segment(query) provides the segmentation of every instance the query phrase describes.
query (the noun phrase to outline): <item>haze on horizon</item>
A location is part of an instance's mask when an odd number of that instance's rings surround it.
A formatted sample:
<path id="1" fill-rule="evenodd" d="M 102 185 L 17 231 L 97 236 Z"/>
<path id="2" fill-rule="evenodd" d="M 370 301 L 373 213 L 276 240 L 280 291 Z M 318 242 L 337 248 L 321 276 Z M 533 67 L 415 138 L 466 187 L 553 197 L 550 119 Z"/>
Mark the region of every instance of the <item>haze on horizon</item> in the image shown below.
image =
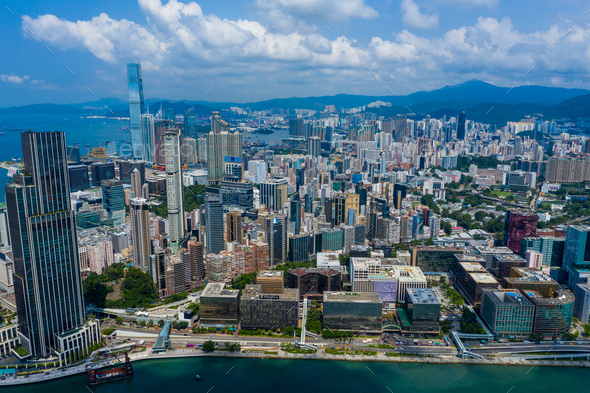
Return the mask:
<path id="1" fill-rule="evenodd" d="M 4 60 L 0 64 L 0 107 L 50 102 L 60 104 L 92 101 L 106 97 L 127 98 L 126 62 L 140 62 L 142 66 L 145 95 L 173 100 L 250 102 L 276 98 L 353 94 L 381 96 L 435 89 L 476 79 L 500 86 L 540 85 L 573 88 L 590 88 L 590 19 L 586 3 L 576 0 L 562 4 L 546 1 L 521 3 L 498 0 L 273 0 L 215 1 L 107 0 L 96 3 L 80 3 L 72 0 L 54 2 L 28 1 L 7 3 L 0 13 L 4 39 L 0 45 Z"/>

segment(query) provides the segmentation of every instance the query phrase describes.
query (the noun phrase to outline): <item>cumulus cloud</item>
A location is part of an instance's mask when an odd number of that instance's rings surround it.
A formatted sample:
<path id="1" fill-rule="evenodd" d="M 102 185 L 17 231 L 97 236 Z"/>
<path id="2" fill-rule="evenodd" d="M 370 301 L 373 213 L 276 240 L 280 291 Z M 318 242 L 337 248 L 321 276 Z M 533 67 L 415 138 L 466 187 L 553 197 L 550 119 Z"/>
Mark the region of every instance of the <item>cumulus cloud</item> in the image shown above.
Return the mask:
<path id="1" fill-rule="evenodd" d="M 25 75 L 22 77 L 17 76 L 13 74 L 9 75 L 0 74 L 0 80 L 4 82 L 9 82 L 17 84 L 20 84 L 28 80 L 29 80 L 29 76 Z"/>
<path id="2" fill-rule="evenodd" d="M 121 75 L 110 78 L 108 64 L 117 64 L 120 71 L 124 62 L 141 62 L 143 71 L 150 75 L 150 93 L 171 96 L 179 92 L 209 90 L 213 84 L 216 88 L 208 97 L 223 91 L 223 86 L 240 89 L 245 100 L 300 94 L 333 93 L 388 94 L 384 87 L 386 83 L 397 91 L 408 92 L 439 87 L 475 78 L 502 85 L 537 84 L 554 84 L 558 81 L 578 87 L 590 71 L 590 26 L 578 26 L 566 35 L 571 26 L 552 25 L 544 30 L 528 33 L 520 33 L 509 18 L 479 18 L 475 24 L 457 27 L 438 35 L 425 37 L 408 30 L 400 30 L 390 37 L 375 36 L 368 40 L 359 40 L 339 34 L 334 26 L 335 35 L 329 34 L 322 24 L 312 24 L 297 12 L 306 11 L 310 18 L 333 18 L 329 8 L 341 18 L 374 18 L 380 15 L 362 0 L 346 0 L 306 1 L 315 16 L 305 8 L 303 0 L 257 0 L 258 9 L 282 13 L 284 28 L 254 20 L 232 20 L 205 13 L 196 2 L 183 3 L 176 0 L 139 0 L 140 8 L 145 16 L 145 22 L 114 19 L 103 13 L 86 21 L 70 21 L 51 15 L 23 18 L 23 27 L 28 26 L 36 33 L 27 37 L 50 44 L 62 50 L 87 50 L 100 60 L 93 75 L 98 83 L 117 86 Z M 404 23 L 414 27 L 432 27 L 438 23 L 438 14 L 425 14 L 413 0 L 403 0 L 402 5 Z M 24 78 L 3 75 L 0 80 L 21 83 Z M 302 29 L 285 29 L 288 24 Z M 581 87 L 590 87 L 590 83 L 584 81 Z M 533 72 L 525 74 L 535 64 Z M 155 92 L 158 83 L 162 90 Z M 285 15 L 294 4 L 294 10 Z"/>
<path id="3" fill-rule="evenodd" d="M 418 4 L 411 0 L 403 0 L 400 6 L 400 8 L 403 14 L 402 20 L 404 24 L 412 27 L 419 28 L 430 28 L 438 26 L 439 18 L 438 14 L 428 15 L 420 12 L 420 8 Z"/>

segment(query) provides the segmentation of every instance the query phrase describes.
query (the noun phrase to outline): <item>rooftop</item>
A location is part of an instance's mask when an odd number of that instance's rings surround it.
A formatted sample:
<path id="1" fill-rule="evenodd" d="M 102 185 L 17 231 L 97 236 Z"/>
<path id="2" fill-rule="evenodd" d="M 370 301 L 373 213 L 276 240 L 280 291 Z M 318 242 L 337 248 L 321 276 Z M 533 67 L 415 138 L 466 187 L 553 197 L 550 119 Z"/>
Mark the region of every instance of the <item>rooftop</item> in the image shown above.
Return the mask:
<path id="1" fill-rule="evenodd" d="M 486 254 L 513 254 L 513 251 L 506 247 L 502 247 L 482 246 L 475 246 L 475 249 L 481 254 L 485 253 Z"/>
<path id="2" fill-rule="evenodd" d="M 476 283 L 485 284 L 494 284 L 498 285 L 498 282 L 494 276 L 489 273 L 480 273 L 472 272 L 474 273 L 469 273 L 469 275 Z"/>
<path id="3" fill-rule="evenodd" d="M 363 293 L 355 292 L 324 292 L 324 302 L 332 302 L 355 303 L 377 303 L 381 304 L 381 300 L 377 294 L 373 292 L 361 292 Z"/>
<path id="4" fill-rule="evenodd" d="M 201 295 L 201 298 L 208 297 L 218 297 L 233 298 L 237 298 L 239 294 L 239 290 L 231 290 L 225 289 L 225 283 L 208 283 Z"/>
<path id="5" fill-rule="evenodd" d="M 477 262 L 459 262 L 459 265 L 467 272 L 487 272 L 487 271 L 484 266 Z M 486 261 L 481 261 L 484 262 Z"/>
<path id="6" fill-rule="evenodd" d="M 484 258 L 479 255 L 471 254 L 455 254 L 455 258 L 460 262 L 465 262 L 472 263 L 470 262 L 484 263 L 486 262 Z"/>
<path id="7" fill-rule="evenodd" d="M 525 290 L 521 291 L 536 305 L 557 305 L 570 304 L 575 301 L 575 296 L 571 291 L 567 290 L 560 290 L 555 291 L 553 297 L 544 297 L 537 291 Z"/>
<path id="8" fill-rule="evenodd" d="M 262 286 L 259 284 L 248 284 L 243 291 L 241 299 L 244 300 L 268 300 L 299 301 L 299 289 L 294 289 L 286 288 L 283 293 L 262 293 Z"/>
<path id="9" fill-rule="evenodd" d="M 525 262 L 527 261 L 518 255 L 514 254 L 503 254 L 501 255 L 496 255 L 495 257 L 498 261 L 499 262 Z"/>
<path id="10" fill-rule="evenodd" d="M 440 303 L 434 292 L 431 288 L 407 288 L 407 295 L 411 298 L 412 303 L 417 304 L 415 303 L 424 304 L 436 304 L 440 305 Z"/>
<path id="11" fill-rule="evenodd" d="M 260 271 L 257 276 L 257 278 L 282 278 L 283 276 L 283 271 L 277 270 L 272 270 L 274 271 L 268 270 L 263 270 L 265 271 Z"/>
<path id="12" fill-rule="evenodd" d="M 525 296 L 523 296 L 519 290 L 505 289 L 507 290 L 497 289 L 483 289 L 483 295 L 488 294 L 492 300 L 496 305 L 504 305 L 506 306 L 511 305 L 534 306 Z"/>

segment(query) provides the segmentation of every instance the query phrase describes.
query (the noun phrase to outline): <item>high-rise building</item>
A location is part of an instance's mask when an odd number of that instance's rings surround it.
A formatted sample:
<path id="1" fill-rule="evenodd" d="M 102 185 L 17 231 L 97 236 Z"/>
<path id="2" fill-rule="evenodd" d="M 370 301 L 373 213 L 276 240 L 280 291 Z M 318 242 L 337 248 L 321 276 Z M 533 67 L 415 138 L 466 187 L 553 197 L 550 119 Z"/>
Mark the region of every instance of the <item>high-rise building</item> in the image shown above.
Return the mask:
<path id="1" fill-rule="evenodd" d="M 218 198 L 207 195 L 205 198 L 205 210 L 206 232 L 206 254 L 217 254 L 224 250 L 224 232 L 223 211 L 223 207 Z"/>
<path id="2" fill-rule="evenodd" d="M 74 165 L 68 167 L 70 183 L 70 191 L 75 192 L 90 188 L 89 176 L 88 171 L 88 166 L 84 165 Z"/>
<path id="3" fill-rule="evenodd" d="M 189 240 L 188 245 L 191 261 L 191 275 L 193 281 L 200 280 L 204 279 L 205 275 L 204 254 L 204 247 L 203 243 L 195 240 Z"/>
<path id="4" fill-rule="evenodd" d="M 6 208 L 6 203 L 0 203 L 0 242 L 1 246 L 7 247 L 11 246 L 9 226 L 8 225 L 8 214 Z"/>
<path id="5" fill-rule="evenodd" d="M 282 210 L 284 204 L 287 202 L 288 182 L 286 178 L 282 179 L 271 179 L 260 183 L 260 203 L 263 204 L 274 212 Z"/>
<path id="6" fill-rule="evenodd" d="M 522 209 L 517 209 L 513 210 L 507 210 L 506 213 L 504 235 L 504 245 L 515 253 L 520 253 L 522 240 L 527 237 L 536 235 L 538 216 L 534 211 L 529 211 Z"/>
<path id="7" fill-rule="evenodd" d="M 197 140 L 193 138 L 188 137 L 184 138 L 183 152 L 185 159 L 186 164 L 189 165 L 196 164 L 198 161 L 198 153 Z"/>
<path id="8" fill-rule="evenodd" d="M 184 222 L 184 209 L 182 176 L 182 172 L 180 138 L 180 130 L 176 129 L 172 129 L 165 133 L 164 141 L 166 168 L 166 188 L 169 226 L 170 224 L 169 235 L 171 248 L 175 251 L 179 249 L 180 243 L 184 237 L 185 233 Z"/>
<path id="9" fill-rule="evenodd" d="M 465 130 L 466 116 L 464 111 L 458 116 L 457 125 L 457 129 L 456 136 L 457 134 L 457 139 L 461 141 L 465 139 L 465 134 L 466 128 Z"/>
<path id="10" fill-rule="evenodd" d="M 248 162 L 248 172 L 251 177 L 251 181 L 254 183 L 261 183 L 266 180 L 267 166 L 266 162 L 258 160 L 253 160 Z"/>
<path id="11" fill-rule="evenodd" d="M 185 110 L 184 113 L 183 131 L 184 135 L 189 136 L 196 137 L 198 124 L 197 121 L 197 116 L 196 112 L 193 107 L 188 110 Z"/>
<path id="12" fill-rule="evenodd" d="M 243 238 L 242 219 L 242 215 L 240 211 L 232 211 L 227 214 L 227 242 L 237 242 L 242 244 Z"/>
<path id="13" fill-rule="evenodd" d="M 394 184 L 393 194 L 394 192 L 393 198 L 393 202 L 395 209 L 401 209 L 402 201 L 406 196 L 407 188 L 405 185 L 396 183 L 397 184 Z"/>
<path id="14" fill-rule="evenodd" d="M 135 168 L 140 172 L 141 183 L 144 184 L 145 182 L 145 162 L 140 160 L 118 160 L 119 175 L 119 179 L 125 184 L 131 184 L 131 174 Z"/>
<path id="15" fill-rule="evenodd" d="M 401 142 L 403 143 L 409 136 L 408 118 L 404 115 L 398 114 L 395 121 L 395 141 L 397 142 Z"/>
<path id="16" fill-rule="evenodd" d="M 120 180 L 114 179 L 104 180 L 101 183 L 103 201 L 103 207 L 107 212 L 108 218 L 113 220 L 113 225 L 119 225 L 125 223 L 125 200 L 123 184 Z"/>
<path id="17" fill-rule="evenodd" d="M 140 123 L 140 117 L 145 111 L 144 105 L 143 88 L 141 65 L 138 63 L 129 63 L 127 66 L 128 88 L 129 100 L 129 118 L 130 138 L 132 142 L 132 157 L 136 159 L 142 159 L 142 135 Z"/>
<path id="18" fill-rule="evenodd" d="M 575 289 L 576 285 L 587 281 L 590 276 L 590 238 L 588 235 L 590 231 L 590 227 L 579 225 L 571 225 L 567 228 L 562 267 L 568 277 L 567 284 L 571 289 Z"/>
<path id="19" fill-rule="evenodd" d="M 34 358 L 56 356 L 61 364 L 83 352 L 100 341 L 99 322 L 85 320 L 85 314 L 74 213 L 71 209 L 65 138 L 64 132 L 21 133 L 24 162 L 24 170 L 13 177 L 14 183 L 5 187 L 14 265 L 14 288 L 18 317 L 20 345 Z"/>
<path id="20" fill-rule="evenodd" d="M 140 129 L 141 133 L 142 153 L 142 160 L 151 163 L 155 162 L 154 153 L 156 148 L 155 143 L 155 129 L 154 116 L 151 114 L 141 114 L 140 117 Z"/>
<path id="21" fill-rule="evenodd" d="M 301 212 L 302 208 L 301 201 L 299 194 L 297 192 L 291 196 L 290 207 L 289 221 L 295 223 L 295 229 L 294 234 L 299 234 L 301 226 Z"/>
<path id="22" fill-rule="evenodd" d="M 242 157 L 242 134 L 238 133 L 229 133 L 229 124 L 222 120 L 218 112 L 212 112 L 211 132 L 207 135 L 208 155 L 207 153 L 208 173 L 208 179 L 210 183 L 216 184 L 223 180 L 224 170 L 224 157 Z"/>
<path id="23" fill-rule="evenodd" d="M 134 194 L 135 197 L 143 197 L 147 200 L 147 195 L 142 195 L 143 187 L 143 183 L 141 178 L 141 174 L 137 168 L 134 168 L 131 174 L 131 189 Z"/>
<path id="24" fill-rule="evenodd" d="M 317 137 L 312 137 L 308 138 L 308 151 L 307 149 L 308 155 L 315 157 L 320 157 L 321 155 L 321 142 L 319 138 Z"/>
<path id="25" fill-rule="evenodd" d="M 274 266 L 278 264 L 282 264 L 286 262 L 287 258 L 287 217 L 284 215 L 275 215 L 266 217 L 265 222 L 265 227 L 267 243 L 269 244 L 269 248 L 270 266 Z"/>
<path id="26" fill-rule="evenodd" d="M 289 136 L 295 136 L 300 137 L 304 136 L 304 120 L 300 118 L 296 118 L 292 119 L 289 119 Z"/>
<path id="27" fill-rule="evenodd" d="M 97 162 L 90 165 L 91 175 L 91 183 L 93 187 L 97 187 L 101 186 L 101 182 L 104 180 L 115 179 L 115 168 L 114 163 L 110 162 Z"/>
<path id="28" fill-rule="evenodd" d="M 135 198 L 131 200 L 130 208 L 131 218 L 132 244 L 133 248 L 133 263 L 137 268 L 146 269 L 149 267 L 149 256 L 151 253 L 149 229 L 150 224 L 148 216 L 148 209 L 147 200 L 140 198 Z"/>

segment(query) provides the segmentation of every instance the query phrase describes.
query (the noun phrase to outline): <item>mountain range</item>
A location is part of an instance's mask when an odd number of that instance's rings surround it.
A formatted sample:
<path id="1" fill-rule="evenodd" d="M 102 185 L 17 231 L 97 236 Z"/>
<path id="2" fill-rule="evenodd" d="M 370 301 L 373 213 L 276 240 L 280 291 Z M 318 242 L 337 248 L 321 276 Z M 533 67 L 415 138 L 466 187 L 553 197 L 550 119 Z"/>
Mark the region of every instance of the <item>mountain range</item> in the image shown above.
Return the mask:
<path id="1" fill-rule="evenodd" d="M 177 114 L 191 108 L 199 115 L 208 115 L 211 111 L 226 109 L 235 106 L 252 110 L 276 109 L 324 109 L 325 105 L 334 105 L 338 108 L 350 108 L 364 106 L 376 101 L 391 102 L 391 107 L 367 108 L 367 110 L 386 116 L 394 116 L 398 114 L 413 114 L 420 116 L 428 114 L 434 118 L 455 116 L 461 111 L 465 111 L 468 119 L 493 124 L 504 124 L 508 121 L 517 121 L 528 116 L 536 115 L 548 120 L 565 118 L 590 117 L 590 90 L 539 86 L 501 87 L 477 80 L 472 80 L 464 83 L 430 91 L 421 91 L 403 96 L 392 95 L 374 96 L 340 94 L 332 96 L 308 97 L 295 97 L 243 103 L 200 101 L 177 101 L 157 98 L 145 99 L 150 113 L 155 113 L 161 108 L 173 108 Z M 104 98 L 96 101 L 64 105 L 50 104 L 37 104 L 18 107 L 0 108 L 0 114 L 90 113 L 124 117 L 128 116 L 128 103 L 118 98 Z"/>

